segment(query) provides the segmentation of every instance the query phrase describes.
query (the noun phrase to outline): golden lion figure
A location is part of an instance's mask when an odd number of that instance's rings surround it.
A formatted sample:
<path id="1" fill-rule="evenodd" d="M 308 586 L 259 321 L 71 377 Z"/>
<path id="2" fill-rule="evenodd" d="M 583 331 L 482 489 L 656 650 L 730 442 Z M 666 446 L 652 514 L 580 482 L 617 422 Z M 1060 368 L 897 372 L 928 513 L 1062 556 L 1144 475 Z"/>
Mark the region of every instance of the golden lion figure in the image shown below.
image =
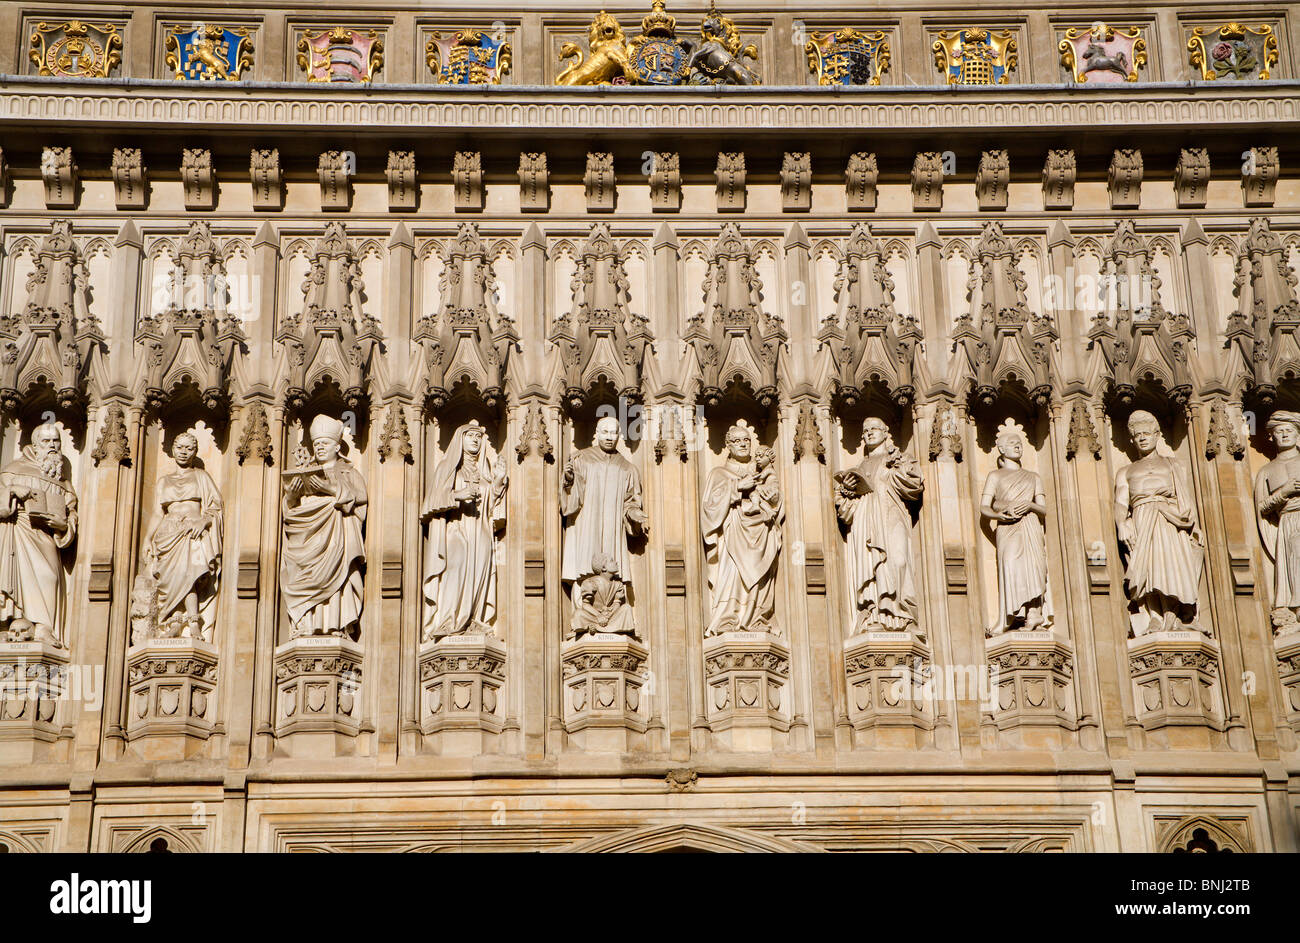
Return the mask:
<path id="1" fill-rule="evenodd" d="M 575 61 L 557 75 L 555 84 L 568 86 L 591 85 L 609 85 L 613 79 L 625 76 L 630 54 L 623 29 L 613 16 L 602 10 L 593 21 L 588 30 L 589 53 L 584 61 L 581 48 L 575 43 L 567 42 L 562 45 L 560 59 L 565 60 L 577 57 Z"/>

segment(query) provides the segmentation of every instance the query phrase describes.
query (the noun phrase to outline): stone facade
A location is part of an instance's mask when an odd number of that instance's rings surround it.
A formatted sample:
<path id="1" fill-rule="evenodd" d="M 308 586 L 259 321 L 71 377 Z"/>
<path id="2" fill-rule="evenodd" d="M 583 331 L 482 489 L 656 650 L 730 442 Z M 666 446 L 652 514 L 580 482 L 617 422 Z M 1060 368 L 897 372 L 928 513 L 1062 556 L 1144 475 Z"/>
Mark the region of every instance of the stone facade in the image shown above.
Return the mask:
<path id="1" fill-rule="evenodd" d="M 1222 14 L 1222 5 L 1113 3 L 1060 15 L 1032 6 L 820 4 L 803 16 L 789 6 L 607 3 L 470 14 L 453 4 L 359 4 L 321 14 L 246 5 L 26 6 L 2 0 L 0 62 L 0 336 L 0 815 L 0 844 L 10 851 L 255 850 L 1173 850 L 1296 851 L 1300 810 L 1300 320 L 1300 181 L 1284 161 L 1300 141 L 1300 3 Z"/>

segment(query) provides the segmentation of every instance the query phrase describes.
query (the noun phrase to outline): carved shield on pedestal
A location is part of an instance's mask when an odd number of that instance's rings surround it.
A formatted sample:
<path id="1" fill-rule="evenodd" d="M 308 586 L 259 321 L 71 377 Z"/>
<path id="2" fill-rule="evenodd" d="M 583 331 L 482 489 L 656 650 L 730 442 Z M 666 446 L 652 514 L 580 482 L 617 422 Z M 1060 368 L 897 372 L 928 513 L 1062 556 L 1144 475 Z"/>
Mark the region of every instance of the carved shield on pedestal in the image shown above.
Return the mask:
<path id="1" fill-rule="evenodd" d="M 1155 711 L 1161 708 L 1162 700 L 1158 682 L 1154 681 L 1142 685 L 1142 697 L 1145 708 L 1149 711 Z"/>
<path id="2" fill-rule="evenodd" d="M 495 713 L 497 704 L 498 689 L 489 685 L 484 685 L 482 691 L 483 710 L 488 713 Z"/>
<path id="3" fill-rule="evenodd" d="M 440 682 L 431 686 L 428 692 L 428 709 L 430 714 L 435 714 L 441 711 L 443 706 L 443 686 Z"/>
<path id="4" fill-rule="evenodd" d="M 609 709 L 615 704 L 615 686 L 613 680 L 597 680 L 595 684 L 595 706 L 600 709 Z"/>
<path id="5" fill-rule="evenodd" d="M 627 710 L 633 713 L 637 712 L 639 708 L 640 694 L 640 688 L 636 685 L 630 683 L 626 685 L 626 700 Z"/>
<path id="6" fill-rule="evenodd" d="M 197 718 L 203 718 L 206 714 L 208 702 L 207 692 L 200 690 L 193 690 L 191 698 L 191 715 Z"/>
<path id="7" fill-rule="evenodd" d="M 1013 682 L 1010 682 L 999 685 L 999 698 L 998 703 L 1001 710 L 1010 710 L 1015 707 L 1015 687 Z"/>
<path id="8" fill-rule="evenodd" d="M 180 691 L 178 687 L 164 687 L 159 689 L 158 700 L 159 713 L 166 716 L 174 715 L 178 711 Z"/>
<path id="9" fill-rule="evenodd" d="M 1024 681 L 1024 694 L 1026 702 L 1030 707 L 1037 708 L 1043 707 L 1046 701 L 1046 681 L 1041 678 L 1031 678 Z"/>
<path id="10" fill-rule="evenodd" d="M 1192 681 L 1189 677 L 1171 678 L 1169 683 L 1171 699 L 1178 708 L 1186 708 L 1191 704 L 1193 695 L 1192 688 Z"/>
<path id="11" fill-rule="evenodd" d="M 345 690 L 341 689 L 338 696 L 338 708 L 339 712 L 345 715 L 351 715 L 355 704 L 355 697 L 351 690 Z"/>
<path id="12" fill-rule="evenodd" d="M 586 683 L 580 683 L 570 687 L 572 709 L 576 712 L 584 710 L 587 704 Z"/>
<path id="13" fill-rule="evenodd" d="M 871 705 L 871 685 L 869 681 L 858 682 L 854 687 L 854 701 L 856 708 L 860 711 L 866 711 Z"/>
<path id="14" fill-rule="evenodd" d="M 896 707 L 900 704 L 902 695 L 902 679 L 896 679 L 886 680 L 882 679 L 882 683 L 879 686 L 882 705 L 891 708 Z"/>
<path id="15" fill-rule="evenodd" d="M 737 697 L 742 707 L 755 707 L 759 694 L 759 686 L 757 681 L 753 679 L 742 679 L 737 682 Z"/>
<path id="16" fill-rule="evenodd" d="M 1291 685 L 1288 689 L 1291 706 L 1293 710 L 1300 711 L 1300 685 Z"/>
<path id="17" fill-rule="evenodd" d="M 456 710 L 463 711 L 468 709 L 472 700 L 472 682 L 453 682 L 452 687 L 452 705 Z"/>
<path id="18" fill-rule="evenodd" d="M 27 701 L 25 700 L 9 700 L 5 702 L 4 709 L 4 719 L 8 720 L 21 718 L 26 710 Z"/>
<path id="19" fill-rule="evenodd" d="M 726 684 L 713 685 L 713 702 L 717 710 L 724 710 L 728 706 L 729 700 L 728 692 Z"/>
<path id="20" fill-rule="evenodd" d="M 310 684 L 306 686 L 306 705 L 309 711 L 314 713 L 318 713 L 322 711 L 326 702 L 326 686 L 323 684 Z"/>
<path id="21" fill-rule="evenodd" d="M 776 682 L 769 681 L 768 686 L 768 705 L 770 709 L 778 711 L 781 709 L 782 686 Z"/>
<path id="22" fill-rule="evenodd" d="M 49 698 L 41 698 L 37 704 L 37 719 L 44 722 L 48 722 L 52 720 L 55 712 L 56 702 Z"/>
<path id="23" fill-rule="evenodd" d="M 135 716 L 140 720 L 146 716 L 148 709 L 148 696 L 146 691 L 138 691 L 134 693 L 133 702 L 133 708 Z"/>
<path id="24" fill-rule="evenodd" d="M 289 686 L 281 690 L 280 695 L 280 699 L 282 712 L 285 717 L 291 717 L 296 711 L 296 693 L 293 687 Z"/>

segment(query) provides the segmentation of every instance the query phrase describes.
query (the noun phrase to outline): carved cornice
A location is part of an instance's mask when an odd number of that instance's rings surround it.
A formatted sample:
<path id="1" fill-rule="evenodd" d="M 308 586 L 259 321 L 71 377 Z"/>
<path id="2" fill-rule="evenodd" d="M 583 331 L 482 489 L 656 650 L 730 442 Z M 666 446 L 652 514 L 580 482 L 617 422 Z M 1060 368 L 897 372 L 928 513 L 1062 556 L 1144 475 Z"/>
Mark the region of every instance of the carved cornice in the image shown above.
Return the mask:
<path id="1" fill-rule="evenodd" d="M 1300 118 L 1300 81 L 1284 80 L 1243 89 L 1212 84 L 1148 83 L 1117 88 L 1068 86 L 1044 85 L 1008 88 L 947 86 L 930 89 L 875 87 L 718 87 L 705 94 L 637 87 L 599 88 L 394 85 L 357 90 L 242 81 L 230 88 L 205 83 L 201 94 L 171 82 L 133 79 L 129 87 L 108 80 L 91 84 L 31 76 L 2 76 L 7 94 L 0 101 L 0 124 L 87 126 L 98 132 L 113 126 L 143 131 L 192 131 L 198 127 L 328 134 L 341 125 L 358 135 L 379 135 L 391 131 L 525 130 L 528 134 L 586 126 L 639 131 L 743 130 L 809 133 L 815 127 L 840 135 L 845 129 L 906 130 L 981 135 L 988 127 L 1076 133 L 1079 127 L 1149 127 L 1163 133 L 1199 126 L 1268 127 Z"/>

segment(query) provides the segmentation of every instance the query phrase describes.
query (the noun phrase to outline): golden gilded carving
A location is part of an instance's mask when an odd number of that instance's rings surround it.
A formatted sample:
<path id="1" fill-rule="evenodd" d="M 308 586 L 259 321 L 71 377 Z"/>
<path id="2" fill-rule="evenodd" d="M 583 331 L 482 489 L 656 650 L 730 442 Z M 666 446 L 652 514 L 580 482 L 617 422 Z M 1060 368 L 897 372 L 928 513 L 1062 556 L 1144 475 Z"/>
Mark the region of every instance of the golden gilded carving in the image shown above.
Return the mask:
<path id="1" fill-rule="evenodd" d="M 39 75 L 83 78 L 107 78 L 121 61 L 122 38 L 117 26 L 112 24 L 97 25 L 72 20 L 64 23 L 37 22 L 30 38 L 31 51 L 28 58 L 35 64 Z"/>
<path id="2" fill-rule="evenodd" d="M 594 85 L 609 85 L 616 79 L 625 78 L 630 52 L 624 30 L 615 17 L 601 10 L 588 28 L 588 50 L 585 60 L 582 50 L 576 43 L 568 42 L 563 44 L 560 56 L 562 60 L 575 59 L 556 76 L 555 84 L 567 86 Z"/>
<path id="3" fill-rule="evenodd" d="M 1138 71 L 1147 64 L 1146 41 L 1138 27 L 1114 28 L 1097 21 L 1085 30 L 1069 28 L 1058 45 L 1061 56 L 1061 63 L 1070 73 L 1076 83 L 1101 82 L 1138 82 Z"/>
<path id="4" fill-rule="evenodd" d="M 1234 21 L 1216 28 L 1199 26 L 1193 28 L 1187 45 L 1190 65 L 1199 69 L 1201 80 L 1214 80 L 1224 77 L 1269 79 L 1271 67 L 1277 64 L 1279 56 L 1277 37 L 1271 25 L 1263 24 L 1256 27 L 1246 27 Z M 1212 44 L 1207 52 L 1205 37 L 1210 37 Z"/>
<path id="5" fill-rule="evenodd" d="M 1008 84 L 1009 73 L 1016 70 L 1018 63 L 1018 42 L 1011 30 L 996 30 L 974 27 L 952 32 L 940 31 L 932 45 L 936 68 L 946 75 L 947 84 L 974 85 Z"/>

